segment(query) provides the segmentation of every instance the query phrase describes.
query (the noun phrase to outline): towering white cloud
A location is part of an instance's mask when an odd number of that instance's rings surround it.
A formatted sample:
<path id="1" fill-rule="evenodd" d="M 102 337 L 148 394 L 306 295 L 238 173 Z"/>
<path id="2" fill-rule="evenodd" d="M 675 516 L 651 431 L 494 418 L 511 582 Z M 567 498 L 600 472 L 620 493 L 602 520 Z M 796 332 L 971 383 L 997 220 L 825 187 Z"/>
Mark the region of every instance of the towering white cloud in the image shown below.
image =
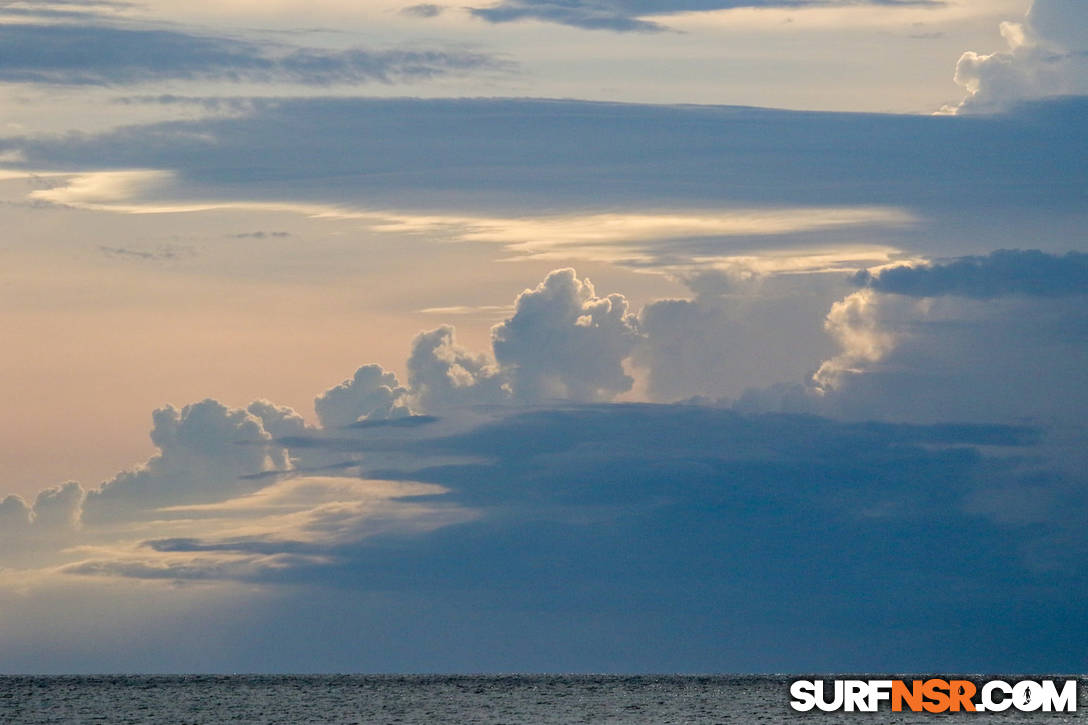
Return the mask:
<path id="1" fill-rule="evenodd" d="M 598 297 L 591 282 L 569 268 L 552 271 L 537 287 L 523 291 L 516 299 L 514 315 L 492 328 L 492 355 L 472 353 L 456 343 L 454 327 L 446 325 L 416 336 L 408 362 L 410 388 L 419 409 L 430 412 L 461 405 L 543 401 L 553 399 L 584 401 L 608 400 L 632 388 L 633 379 L 624 372 L 623 363 L 631 354 L 639 337 L 637 319 L 621 294 Z"/>
<path id="2" fill-rule="evenodd" d="M 1088 4 L 1080 0 L 1034 0 L 1023 22 L 1003 22 L 999 29 L 1008 46 L 1008 50 L 985 54 L 969 51 L 963 54 L 956 65 L 955 80 L 968 94 L 959 106 L 950 110 L 954 112 L 991 112 L 1001 110 L 1018 101 L 1049 96 L 1088 93 Z"/>
<path id="3" fill-rule="evenodd" d="M 551 272 L 536 288 L 522 292 L 516 299 L 515 315 L 492 329 L 492 342 L 496 360 L 510 371 L 515 398 L 522 400 L 538 400 L 560 398 L 581 401 L 605 400 L 631 389 L 634 380 L 623 370 L 623 362 L 631 353 L 639 337 L 636 315 L 630 312 L 626 299 L 620 293 L 598 298 L 589 279 L 579 279 L 574 270 L 568 268 Z"/>
<path id="4" fill-rule="evenodd" d="M 422 410 L 436 411 L 460 405 L 499 403 L 509 399 L 510 389 L 507 376 L 489 356 L 470 352 L 456 343 L 454 328 L 448 324 L 420 334 L 413 340 L 407 365 L 410 383 L 415 399 Z"/>
<path id="5" fill-rule="evenodd" d="M 839 387 L 844 374 L 860 371 L 865 364 L 877 362 L 893 349 L 897 337 L 886 328 L 886 309 L 889 303 L 867 289 L 852 294 L 833 305 L 826 318 L 825 329 L 840 345 L 840 352 L 834 357 L 824 362 L 812 378 L 819 388 L 826 391 Z"/>
<path id="6" fill-rule="evenodd" d="M 139 468 L 121 473 L 95 490 L 90 491 L 84 504 L 84 519 L 90 522 L 126 517 L 141 509 L 199 501 L 220 500 L 251 490 L 256 485 L 243 477 L 265 470 L 288 468 L 290 462 L 286 448 L 274 442 L 259 418 L 244 410 L 230 408 L 215 400 L 207 399 L 180 409 L 170 405 L 154 411 L 151 438 L 160 451 Z"/>
<path id="7" fill-rule="evenodd" d="M 326 391 L 315 399 L 315 409 L 322 426 L 326 428 L 342 427 L 361 420 L 377 420 L 404 416 L 410 412 L 404 401 L 407 390 L 399 384 L 395 373 L 385 371 L 379 364 L 368 364 L 357 369 L 353 377 Z"/>

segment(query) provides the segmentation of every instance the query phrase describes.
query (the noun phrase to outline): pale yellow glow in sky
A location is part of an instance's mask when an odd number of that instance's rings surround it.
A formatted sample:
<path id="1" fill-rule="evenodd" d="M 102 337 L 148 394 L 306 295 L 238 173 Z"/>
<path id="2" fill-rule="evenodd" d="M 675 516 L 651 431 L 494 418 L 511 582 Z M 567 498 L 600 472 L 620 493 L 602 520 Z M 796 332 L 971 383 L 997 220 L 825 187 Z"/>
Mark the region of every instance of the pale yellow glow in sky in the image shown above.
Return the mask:
<path id="1" fill-rule="evenodd" d="M 647 212 L 574 213 L 527 217 L 499 217 L 467 215 L 411 213 L 311 203 L 229 200 L 173 200 L 169 196 L 178 194 L 172 174 L 154 169 L 76 173 L 52 188 L 32 191 L 29 198 L 82 209 L 130 214 L 170 214 L 222 210 L 293 213 L 316 219 L 359 220 L 375 232 L 501 245 L 518 257 L 557 261 L 580 260 L 603 262 L 632 261 L 652 262 L 653 256 L 639 249 L 639 243 L 668 239 L 760 237 L 863 227 L 891 228 L 911 226 L 919 220 L 905 210 L 889 207 L 862 206 L 840 207 L 778 207 L 666 210 Z M 895 250 L 883 244 L 854 245 L 842 249 L 795 252 L 787 250 L 762 250 L 759 255 L 744 255 L 725 244 L 720 255 L 698 257 L 701 265 L 719 263 L 731 266 L 751 261 L 750 269 L 767 272 L 799 270 L 803 268 L 782 260 L 801 256 L 813 261 L 822 256 L 831 268 L 841 268 L 844 261 L 855 260 L 869 264 L 887 261 Z M 773 261 L 758 262 L 764 256 Z"/>

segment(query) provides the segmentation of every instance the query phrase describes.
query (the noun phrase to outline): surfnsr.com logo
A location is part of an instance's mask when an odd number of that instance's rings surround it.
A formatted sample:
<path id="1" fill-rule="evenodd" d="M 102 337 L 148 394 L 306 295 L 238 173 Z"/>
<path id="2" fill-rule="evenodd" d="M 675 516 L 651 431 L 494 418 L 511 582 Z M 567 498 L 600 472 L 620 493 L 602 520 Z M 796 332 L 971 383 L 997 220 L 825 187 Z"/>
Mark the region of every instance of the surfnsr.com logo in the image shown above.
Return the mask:
<path id="1" fill-rule="evenodd" d="M 1058 684 L 1053 680 L 987 681 L 979 685 L 967 680 L 933 678 L 924 680 L 796 680 L 790 686 L 791 706 L 794 710 L 805 712 L 817 709 L 821 711 L 875 712 L 885 707 L 896 713 L 905 711 L 936 713 L 955 712 L 1001 712 L 1011 708 L 1024 712 L 1075 712 L 1077 705 L 1077 680 L 1067 680 Z"/>

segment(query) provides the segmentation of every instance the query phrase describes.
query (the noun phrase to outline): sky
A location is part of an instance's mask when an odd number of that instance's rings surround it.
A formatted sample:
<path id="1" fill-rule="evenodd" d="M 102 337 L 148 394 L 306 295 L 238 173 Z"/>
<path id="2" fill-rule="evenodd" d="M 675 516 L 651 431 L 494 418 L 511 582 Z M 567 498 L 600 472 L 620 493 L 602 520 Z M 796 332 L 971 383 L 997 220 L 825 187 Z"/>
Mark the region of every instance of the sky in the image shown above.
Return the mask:
<path id="1" fill-rule="evenodd" d="M 489 0 L 466 6 L 403 1 L 0 1 L 0 278 L 0 672 L 1084 672 L 1088 665 L 1088 420 L 1088 5 L 1078 0 Z"/>

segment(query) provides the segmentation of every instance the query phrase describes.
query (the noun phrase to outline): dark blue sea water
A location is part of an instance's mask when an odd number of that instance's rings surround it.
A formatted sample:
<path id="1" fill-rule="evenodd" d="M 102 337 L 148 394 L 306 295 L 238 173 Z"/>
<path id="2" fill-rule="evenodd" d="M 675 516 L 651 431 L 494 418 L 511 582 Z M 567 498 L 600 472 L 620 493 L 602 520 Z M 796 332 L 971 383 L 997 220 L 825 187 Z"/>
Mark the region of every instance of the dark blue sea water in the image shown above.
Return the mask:
<path id="1" fill-rule="evenodd" d="M 1077 713 L 1022 713 L 946 715 L 882 713 L 795 713 L 788 707 L 790 678 L 757 676 L 331 676 L 0 676 L 0 723 L 159 723 L 171 725 L 237 723 L 391 723 L 419 724 L 464 723 L 508 724 L 537 723 L 651 724 L 684 723 L 930 723 L 951 720 L 970 722 L 1086 722 L 1088 681 L 1079 682 L 1080 702 Z"/>

